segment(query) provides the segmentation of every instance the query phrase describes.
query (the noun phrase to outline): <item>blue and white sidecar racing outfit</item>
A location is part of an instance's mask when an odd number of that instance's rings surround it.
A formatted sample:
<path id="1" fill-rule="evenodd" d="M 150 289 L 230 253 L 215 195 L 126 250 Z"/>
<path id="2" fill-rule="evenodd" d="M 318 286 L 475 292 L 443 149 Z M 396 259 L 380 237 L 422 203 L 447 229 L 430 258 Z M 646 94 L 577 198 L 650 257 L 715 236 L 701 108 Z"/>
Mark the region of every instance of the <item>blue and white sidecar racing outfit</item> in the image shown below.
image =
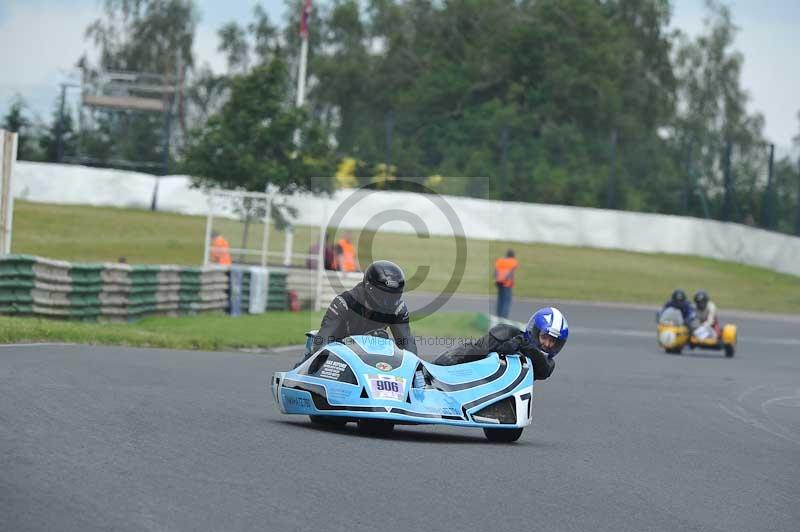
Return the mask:
<path id="1" fill-rule="evenodd" d="M 523 356 L 491 354 L 485 359 L 453 366 L 439 366 L 422 360 L 412 353 L 398 348 L 392 340 L 374 336 L 353 336 L 325 346 L 291 371 L 274 373 L 271 390 L 282 413 L 310 415 L 313 422 L 333 426 L 357 421 L 360 431 L 376 434 L 387 434 L 398 424 L 438 424 L 483 428 L 488 440 L 510 442 L 518 439 L 524 427 L 531 423 L 534 379 L 530 361 Z"/>

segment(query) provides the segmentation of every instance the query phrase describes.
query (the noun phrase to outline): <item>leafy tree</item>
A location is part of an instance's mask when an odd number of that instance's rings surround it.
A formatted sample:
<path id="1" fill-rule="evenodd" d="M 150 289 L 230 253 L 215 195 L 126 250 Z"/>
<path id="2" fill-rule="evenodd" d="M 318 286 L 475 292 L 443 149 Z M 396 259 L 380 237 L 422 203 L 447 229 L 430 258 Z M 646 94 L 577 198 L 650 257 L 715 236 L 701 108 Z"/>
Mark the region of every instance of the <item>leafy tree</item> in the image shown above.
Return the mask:
<path id="1" fill-rule="evenodd" d="M 364 11 L 356 1 L 340 0 L 320 15 L 321 46 L 314 48 L 312 110 L 335 132 L 339 152 L 367 161 L 366 169 L 385 162 L 397 166 L 399 175 L 459 175 L 492 177 L 490 190 L 477 184 L 460 192 L 505 199 L 596 205 L 604 200 L 610 167 L 609 140 L 616 129 L 622 145 L 618 164 L 622 177 L 621 200 L 658 210 L 661 197 L 637 181 L 643 167 L 659 161 L 659 175 L 675 176 L 670 153 L 657 131 L 671 120 L 675 80 L 671 70 L 669 37 L 665 32 L 669 11 L 666 1 L 588 3 L 576 0 L 515 3 L 507 0 L 460 1 L 443 3 L 372 0 Z M 458 192 L 459 186 L 444 179 L 439 189 Z M 651 55 L 641 58 L 640 48 L 646 47 Z"/>
<path id="2" fill-rule="evenodd" d="M 193 47 L 194 33 L 198 16 L 194 0 L 104 0 L 104 18 L 97 19 L 86 29 L 86 35 L 99 48 L 101 68 L 112 70 L 147 72 L 174 76 L 180 67 L 192 67 L 194 63 Z"/>
<path id="3" fill-rule="evenodd" d="M 77 149 L 78 135 L 75 129 L 73 115 L 69 108 L 65 106 L 63 120 L 60 113 L 61 107 L 60 96 L 55 103 L 52 115 L 52 121 L 50 125 L 38 139 L 39 145 L 45 159 L 50 162 L 54 162 L 59 161 L 58 144 L 59 134 L 61 137 L 61 157 L 74 157 L 77 153 Z"/>
<path id="4" fill-rule="evenodd" d="M 217 33 L 219 40 L 218 50 L 225 53 L 228 66 L 227 74 L 217 75 L 206 65 L 193 75 L 186 92 L 189 120 L 193 127 L 201 127 L 212 113 L 218 111 L 228 96 L 228 88 L 231 76 L 238 74 L 246 74 L 254 66 L 269 64 L 281 51 L 279 29 L 272 24 L 266 12 L 259 4 L 253 7 L 253 20 L 245 26 L 230 22 L 222 26 Z"/>
<path id="5" fill-rule="evenodd" d="M 771 200 L 768 205 L 772 210 L 770 217 L 775 223 L 775 228 L 783 232 L 800 234 L 800 227 L 795 227 L 799 215 L 798 206 L 800 199 L 800 168 L 798 168 L 798 161 L 794 161 L 789 157 L 784 157 L 775 162 L 774 171 L 774 188 Z"/>
<path id="6" fill-rule="evenodd" d="M 286 63 L 276 56 L 269 64 L 255 67 L 248 74 L 234 76 L 230 82 L 230 97 L 221 110 L 210 117 L 204 128 L 194 130 L 190 136 L 190 142 L 185 154 L 185 170 L 197 177 L 200 184 L 263 191 L 268 182 L 286 192 L 301 190 L 323 191 L 331 188 L 332 183 L 313 179 L 313 176 L 332 175 L 335 168 L 325 133 L 316 123 L 307 120 L 304 112 L 286 104 L 285 99 L 288 76 Z M 296 146 L 293 140 L 296 131 L 300 131 L 300 144 Z"/>
<path id="7" fill-rule="evenodd" d="M 247 40 L 246 31 L 235 22 L 230 22 L 221 27 L 218 32 L 218 36 L 220 40 L 218 50 L 225 53 L 228 66 L 228 73 L 234 73 L 238 71 L 241 73 L 247 72 L 249 64 L 249 44 Z"/>
<path id="8" fill-rule="evenodd" d="M 202 127 L 207 121 L 210 115 L 219 110 L 224 102 L 228 91 L 228 78 L 223 75 L 217 75 L 206 65 L 195 73 L 186 91 L 186 98 L 188 105 L 188 121 L 191 127 Z"/>
<path id="9" fill-rule="evenodd" d="M 727 7 L 709 0 L 706 31 L 694 41 L 668 29 L 671 8 L 669 0 L 535 0 L 453 0 L 445 3 L 431 0 L 334 0 L 315 8 L 310 26 L 308 102 L 299 122 L 304 130 L 330 131 L 341 163 L 338 174 L 339 185 L 378 181 L 387 188 L 404 186 L 392 176 L 434 176 L 437 191 L 502 199 L 721 216 L 725 205 L 724 180 L 728 145 L 734 193 L 728 196 L 735 219 L 760 218 L 765 195 L 767 146 L 763 139 L 763 117 L 747 112 L 747 96 L 740 86 L 741 56 L 734 48 L 736 30 Z M 297 31 L 301 0 L 291 0 L 283 36 L 257 8 L 252 24 L 226 26 L 221 32 L 232 72 L 249 75 L 278 57 L 289 73 L 279 99 L 287 112 L 294 100 L 293 87 L 300 45 Z M 776 166 L 775 188 L 782 185 L 788 166 Z M 490 180 L 457 180 L 445 176 L 488 176 Z M 787 208 L 781 204 L 781 228 L 787 230 Z"/>
<path id="10" fill-rule="evenodd" d="M 86 37 L 97 47 L 99 54 L 99 70 L 128 71 L 160 75 L 170 83 L 180 84 L 186 73 L 195 64 L 192 48 L 198 15 L 194 0 L 103 0 L 104 13 L 86 29 Z M 165 158 L 164 150 L 165 116 L 101 108 L 91 110 L 85 117 L 81 146 L 88 151 L 82 154 L 91 158 L 96 164 L 115 165 L 121 160 L 135 161 L 143 170 L 159 166 Z M 95 79 L 99 71 L 84 57 L 80 62 L 88 79 Z M 177 102 L 178 124 L 185 130 L 184 102 L 179 97 Z"/>
<path id="11" fill-rule="evenodd" d="M 756 215 L 758 210 L 756 188 L 764 184 L 758 180 L 766 174 L 766 148 L 762 137 L 763 117 L 758 114 L 749 115 L 746 109 L 748 97 L 740 85 L 740 76 L 743 59 L 742 54 L 732 49 L 736 31 L 728 8 L 716 2 L 708 0 L 709 17 L 706 21 L 706 31 L 693 42 L 683 39 L 676 58 L 677 75 L 680 81 L 678 92 L 681 108 L 676 120 L 677 141 L 692 153 L 692 171 L 696 178 L 696 183 L 710 198 L 718 216 L 723 214 L 725 198 L 724 182 L 729 146 L 737 145 L 737 150 L 731 149 L 730 171 L 735 180 L 733 186 L 739 193 L 733 200 L 734 217 L 740 221 Z"/>
<path id="12" fill-rule="evenodd" d="M 370 68 L 372 61 L 367 49 L 367 34 L 362 19 L 358 2 L 354 0 L 347 0 L 333 4 L 322 31 L 322 46 L 331 46 L 331 52 L 315 58 L 311 65 L 311 70 L 321 82 L 316 89 L 314 101 L 322 104 L 318 111 L 327 115 L 326 120 L 335 131 L 339 150 L 344 153 L 358 154 L 356 137 L 358 130 L 358 117 L 370 112 L 369 107 L 363 103 L 372 99 L 371 92 Z"/>
<path id="13" fill-rule="evenodd" d="M 335 176 L 335 184 L 336 188 L 355 188 L 357 185 L 357 181 L 355 176 L 355 172 L 358 162 L 352 158 L 346 157 L 338 164 Z"/>
<path id="14" fill-rule="evenodd" d="M 256 5 L 253 9 L 253 21 L 245 27 L 234 22 L 230 22 L 222 26 L 218 31 L 219 43 L 218 50 L 226 54 L 229 74 L 238 73 L 245 73 L 253 66 L 268 64 L 280 50 L 279 31 L 271 22 L 268 15 L 260 5 Z"/>
<path id="15" fill-rule="evenodd" d="M 22 160 L 31 160 L 36 161 L 42 159 L 41 155 L 36 146 L 37 136 L 37 132 L 31 120 L 26 115 L 26 105 L 21 96 L 17 95 L 13 100 L 9 109 L 2 122 L 1 128 L 18 134 L 17 141 L 17 159 Z"/>
<path id="16" fill-rule="evenodd" d="M 248 26 L 248 31 L 253 41 L 252 49 L 258 64 L 268 64 L 281 50 L 279 29 L 273 25 L 263 7 L 257 4 L 253 9 L 253 15 L 254 19 Z"/>
<path id="17" fill-rule="evenodd" d="M 763 117 L 747 110 L 747 96 L 740 83 L 742 56 L 735 48 L 736 29 L 728 9 L 716 0 L 707 0 L 708 16 L 704 32 L 693 40 L 669 29 L 670 0 L 449 0 L 333 0 L 315 6 L 309 26 L 309 93 L 304 110 L 293 109 L 300 45 L 298 29 L 301 0 L 287 0 L 289 17 L 279 29 L 257 5 L 249 24 L 228 23 L 219 30 L 220 48 L 228 59 L 228 74 L 218 75 L 205 68 L 192 72 L 186 93 L 187 120 L 191 128 L 184 166 L 202 182 L 261 191 L 268 180 L 287 190 L 376 183 L 387 189 L 405 186 L 394 176 L 423 176 L 437 191 L 516 201 L 530 201 L 721 217 L 726 211 L 735 221 L 761 220 L 769 202 L 774 203 L 776 228 L 786 231 L 792 226 L 791 163 L 776 161 L 772 192 L 765 193 L 768 146 L 763 137 Z M 194 7 L 189 0 L 105 0 L 107 16 L 88 31 L 102 52 L 100 65 L 110 68 L 147 68 L 160 73 L 172 71 L 180 58 L 189 66 Z M 80 142 L 109 157 L 137 153 L 156 160 L 163 156 L 157 143 L 145 147 L 148 128 L 159 128 L 157 122 L 92 112 L 94 128 Z M 309 176 L 337 174 L 329 183 L 311 183 Z M 121 147 L 120 130 L 137 141 Z M 486 176 L 490 179 L 458 180 L 446 176 Z M 731 175 L 733 185 L 726 196 L 725 175 Z M 156 23 L 145 32 L 145 20 Z M 146 33 L 152 42 L 140 42 Z"/>
<path id="18" fill-rule="evenodd" d="M 785 157 L 779 162 L 776 174 L 782 177 L 778 179 L 777 196 L 782 205 L 778 218 L 779 230 L 791 232 L 800 237 L 800 155 L 794 161 L 789 157 Z M 800 128 L 798 133 L 793 139 L 795 155 L 800 154 Z M 800 126 L 800 109 L 796 115 Z"/>

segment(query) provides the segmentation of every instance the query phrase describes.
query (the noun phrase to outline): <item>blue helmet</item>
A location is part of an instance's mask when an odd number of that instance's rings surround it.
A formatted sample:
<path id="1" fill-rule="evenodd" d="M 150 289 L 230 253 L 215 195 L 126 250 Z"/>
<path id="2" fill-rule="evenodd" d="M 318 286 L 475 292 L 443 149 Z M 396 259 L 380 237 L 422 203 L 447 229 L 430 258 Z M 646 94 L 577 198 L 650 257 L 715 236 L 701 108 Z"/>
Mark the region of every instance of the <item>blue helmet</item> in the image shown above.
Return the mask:
<path id="1" fill-rule="evenodd" d="M 567 320 L 561 312 L 555 307 L 546 307 L 538 310 L 532 315 L 526 327 L 525 336 L 528 341 L 534 344 L 536 348 L 547 355 L 551 358 L 557 355 L 566 343 L 569 333 Z M 555 339 L 554 346 L 547 348 L 541 344 L 540 337 L 543 333 Z"/>

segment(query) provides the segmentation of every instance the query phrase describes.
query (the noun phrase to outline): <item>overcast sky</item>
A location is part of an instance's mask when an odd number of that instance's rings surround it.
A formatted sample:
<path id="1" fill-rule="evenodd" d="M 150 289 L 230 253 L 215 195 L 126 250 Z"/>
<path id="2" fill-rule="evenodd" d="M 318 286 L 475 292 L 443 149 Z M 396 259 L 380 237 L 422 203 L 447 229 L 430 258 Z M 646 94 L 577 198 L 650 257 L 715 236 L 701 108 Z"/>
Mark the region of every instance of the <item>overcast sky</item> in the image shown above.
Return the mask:
<path id="1" fill-rule="evenodd" d="M 86 26 L 100 15 L 101 0 L 0 0 L 0 62 L 0 116 L 4 115 L 14 94 L 21 94 L 37 117 L 48 121 L 58 93 L 58 83 L 64 78 L 64 74 L 89 47 L 83 36 Z M 800 0 L 729 0 L 735 22 L 740 29 L 735 46 L 745 55 L 742 83 L 751 96 L 750 109 L 761 112 L 766 117 L 766 136 L 782 148 L 788 148 L 800 129 L 796 115 L 800 107 L 800 42 L 796 32 L 800 27 Z M 264 6 L 274 22 L 283 21 L 284 0 L 197 0 L 201 13 L 195 44 L 196 62 L 207 62 L 217 71 L 224 70 L 224 60 L 217 50 L 216 30 L 224 23 L 233 20 L 242 23 L 250 22 L 253 4 L 259 3 Z M 675 0 L 672 26 L 693 35 L 700 31 L 705 13 L 703 0 Z"/>

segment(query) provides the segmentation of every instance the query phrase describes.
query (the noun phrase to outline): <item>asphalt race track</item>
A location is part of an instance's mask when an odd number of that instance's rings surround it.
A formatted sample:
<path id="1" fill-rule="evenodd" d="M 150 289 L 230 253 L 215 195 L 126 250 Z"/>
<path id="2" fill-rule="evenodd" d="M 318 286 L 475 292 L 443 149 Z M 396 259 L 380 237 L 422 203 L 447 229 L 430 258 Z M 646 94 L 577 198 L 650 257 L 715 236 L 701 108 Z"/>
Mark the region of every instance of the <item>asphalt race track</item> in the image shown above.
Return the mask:
<path id="1" fill-rule="evenodd" d="M 718 352 L 687 352 L 681 356 L 663 354 L 655 347 L 653 310 L 564 303 L 572 334 L 551 378 L 535 387 L 534 421 L 517 444 L 489 444 L 480 431 L 434 427 L 400 427 L 390 439 L 361 437 L 353 428 L 337 432 L 313 428 L 305 418 L 281 416 L 275 408 L 266 385 L 273 371 L 288 368 L 300 350 L 285 350 L 265 355 L 49 345 L 0 347 L 0 530 L 159 530 L 442 531 L 446 530 L 647 531 L 800 531 L 800 320 L 736 315 L 741 337 L 736 358 L 726 359 Z M 488 310 L 487 299 L 465 297 L 451 300 L 446 309 Z M 536 302 L 515 302 L 513 318 L 524 319 Z M 426 345 L 422 353 L 432 355 L 442 349 Z"/>

